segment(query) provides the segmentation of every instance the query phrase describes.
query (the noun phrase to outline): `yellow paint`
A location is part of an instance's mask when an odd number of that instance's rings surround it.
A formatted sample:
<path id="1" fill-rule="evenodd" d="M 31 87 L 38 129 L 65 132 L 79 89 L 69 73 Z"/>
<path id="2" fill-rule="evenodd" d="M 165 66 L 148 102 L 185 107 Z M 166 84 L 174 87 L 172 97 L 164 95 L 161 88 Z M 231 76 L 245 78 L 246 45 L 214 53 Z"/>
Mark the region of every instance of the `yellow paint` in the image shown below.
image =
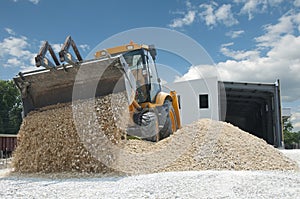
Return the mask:
<path id="1" fill-rule="evenodd" d="M 174 132 L 178 129 L 181 128 L 181 121 L 179 109 L 178 99 L 176 93 L 176 91 L 171 91 L 170 93 L 160 92 L 156 97 L 156 102 L 154 103 L 148 103 L 150 102 L 142 103 L 141 106 L 143 108 L 147 107 L 150 108 L 154 108 L 157 106 L 162 106 L 167 98 L 170 97 L 172 100 L 172 105 L 174 109 L 174 114 L 172 113 L 170 114 L 172 125 L 173 132 Z M 177 128 L 176 126 L 177 123 Z"/>
<path id="2" fill-rule="evenodd" d="M 125 45 L 113 47 L 112 48 L 108 48 L 104 50 L 97 51 L 95 54 L 95 58 L 99 58 L 106 55 L 102 55 L 102 52 L 107 53 L 111 54 L 110 55 L 114 54 L 123 53 L 129 51 L 140 49 L 149 49 L 149 46 L 147 45 L 142 44 L 142 45 L 137 44 L 131 41 L 130 43 Z"/>
<path id="3" fill-rule="evenodd" d="M 167 98 L 171 98 L 172 100 L 172 105 L 174 109 L 174 114 L 171 110 L 170 113 L 170 117 L 172 124 L 172 130 L 174 133 L 177 129 L 181 128 L 181 122 L 179 110 L 179 106 L 177 96 L 175 91 L 171 91 L 170 93 L 161 92 L 156 96 L 156 100 L 154 104 L 149 102 L 139 104 L 134 100 L 132 104 L 129 106 L 129 110 L 131 118 L 131 122 L 133 122 L 132 119 L 133 114 L 139 107 L 146 108 L 155 108 L 158 106 L 162 106 Z M 131 41 L 129 44 L 114 47 L 103 50 L 97 51 L 95 54 L 95 58 L 99 58 L 105 56 L 107 56 L 107 52 L 109 55 L 122 53 L 134 50 L 141 49 L 146 49 L 150 50 L 148 45 L 140 45 L 135 43 Z"/>
<path id="4" fill-rule="evenodd" d="M 177 127 L 178 129 L 181 128 L 181 120 L 179 110 L 178 97 L 177 99 L 176 91 L 171 91 L 170 94 L 172 98 L 172 103 L 174 110 L 176 118 L 177 123 Z"/>
<path id="5" fill-rule="evenodd" d="M 156 96 L 156 104 L 161 105 L 163 105 L 167 97 L 171 97 L 169 93 L 161 92 Z"/>

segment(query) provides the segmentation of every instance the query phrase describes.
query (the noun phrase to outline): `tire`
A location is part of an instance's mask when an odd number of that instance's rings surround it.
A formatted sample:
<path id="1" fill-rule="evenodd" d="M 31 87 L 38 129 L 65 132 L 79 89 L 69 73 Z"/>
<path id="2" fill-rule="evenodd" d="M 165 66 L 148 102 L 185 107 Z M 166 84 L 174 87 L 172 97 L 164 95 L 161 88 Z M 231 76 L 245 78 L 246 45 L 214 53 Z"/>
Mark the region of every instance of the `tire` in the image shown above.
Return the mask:
<path id="1" fill-rule="evenodd" d="M 177 130 L 174 130 L 177 129 L 177 125 L 175 117 L 175 112 L 171 101 L 169 100 L 165 100 L 164 105 L 165 106 L 167 107 L 166 111 L 167 111 L 165 122 L 163 127 L 160 131 L 160 135 L 161 139 L 164 139 L 174 133 L 172 132 Z M 173 115 L 175 122 L 175 129 L 173 130 L 173 125 L 172 123 L 170 114 L 174 114 Z"/>
<path id="2" fill-rule="evenodd" d="M 161 137 L 160 138 L 159 130 L 158 119 L 157 115 L 153 112 L 147 112 L 142 115 L 140 127 L 141 133 L 143 135 L 143 139 L 148 141 L 157 142 L 159 141 Z"/>

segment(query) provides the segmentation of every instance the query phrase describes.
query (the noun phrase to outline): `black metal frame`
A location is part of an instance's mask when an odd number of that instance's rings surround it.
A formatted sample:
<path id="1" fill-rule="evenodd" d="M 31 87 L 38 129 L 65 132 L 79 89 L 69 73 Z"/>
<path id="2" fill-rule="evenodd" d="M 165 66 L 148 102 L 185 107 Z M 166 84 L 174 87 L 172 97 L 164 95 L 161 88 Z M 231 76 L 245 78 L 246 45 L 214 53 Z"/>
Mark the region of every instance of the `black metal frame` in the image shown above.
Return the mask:
<path id="1" fill-rule="evenodd" d="M 71 37 L 72 36 L 68 36 L 65 41 L 60 52 L 59 53 L 60 61 L 62 62 L 66 62 L 73 65 L 77 65 L 79 61 L 80 62 L 83 61 L 83 60 L 76 45 L 74 41 Z M 74 52 L 77 58 L 77 59 L 74 58 L 69 51 L 69 48 L 72 46 Z"/>
<path id="2" fill-rule="evenodd" d="M 48 42 L 49 41 L 45 41 L 40 50 L 38 54 L 35 58 L 36 66 L 38 67 L 42 66 L 48 69 L 52 69 L 60 65 L 60 64 L 51 46 Z M 49 50 L 49 52 L 52 58 L 55 63 L 54 65 L 47 57 L 46 59 L 46 54 Z"/>

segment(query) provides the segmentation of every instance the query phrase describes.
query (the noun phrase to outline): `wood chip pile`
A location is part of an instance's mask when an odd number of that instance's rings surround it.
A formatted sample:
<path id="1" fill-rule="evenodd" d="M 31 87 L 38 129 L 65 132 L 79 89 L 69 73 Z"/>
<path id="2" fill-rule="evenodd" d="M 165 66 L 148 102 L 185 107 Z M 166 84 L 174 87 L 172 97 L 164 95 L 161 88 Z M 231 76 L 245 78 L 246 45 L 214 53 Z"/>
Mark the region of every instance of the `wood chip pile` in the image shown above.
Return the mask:
<path id="1" fill-rule="evenodd" d="M 13 156 L 13 166 L 17 172 L 28 173 L 41 172 L 45 173 L 66 172 L 110 173 L 116 171 L 123 173 L 132 173 L 136 174 L 145 173 L 167 171 L 198 170 L 283 170 L 298 170 L 297 164 L 289 159 L 276 149 L 262 140 L 228 123 L 203 119 L 183 127 L 171 136 L 157 143 L 139 140 L 126 140 L 125 129 L 128 113 L 126 113 L 127 107 L 124 94 L 115 94 L 96 99 L 95 103 L 87 100 L 72 104 L 67 104 L 52 106 L 28 115 L 24 120 L 19 133 L 18 146 Z M 113 147 L 117 145 L 118 151 Z M 94 114 L 86 114 L 92 112 Z"/>

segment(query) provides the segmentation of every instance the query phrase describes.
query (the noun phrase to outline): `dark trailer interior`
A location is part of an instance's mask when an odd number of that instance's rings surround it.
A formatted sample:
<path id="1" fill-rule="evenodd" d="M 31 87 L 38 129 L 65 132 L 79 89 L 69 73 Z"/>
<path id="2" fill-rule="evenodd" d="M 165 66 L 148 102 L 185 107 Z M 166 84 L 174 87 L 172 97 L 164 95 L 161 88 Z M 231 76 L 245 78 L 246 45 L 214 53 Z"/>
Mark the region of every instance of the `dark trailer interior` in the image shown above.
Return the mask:
<path id="1" fill-rule="evenodd" d="M 237 126 L 241 129 L 263 139 L 268 143 L 277 147 L 282 147 L 282 137 L 281 110 L 280 92 L 279 79 L 276 83 L 272 84 L 249 83 L 229 82 L 219 82 L 220 96 L 220 108 L 222 120 Z"/>

